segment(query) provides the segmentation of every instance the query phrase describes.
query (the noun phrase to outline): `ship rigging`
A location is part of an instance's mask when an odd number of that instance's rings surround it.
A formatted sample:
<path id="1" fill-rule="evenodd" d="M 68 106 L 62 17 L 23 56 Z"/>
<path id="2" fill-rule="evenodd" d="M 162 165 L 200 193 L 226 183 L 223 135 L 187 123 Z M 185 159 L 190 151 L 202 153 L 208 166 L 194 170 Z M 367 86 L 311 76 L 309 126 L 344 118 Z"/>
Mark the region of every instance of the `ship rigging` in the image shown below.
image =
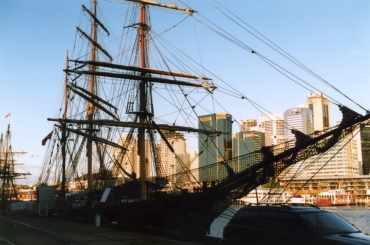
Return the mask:
<path id="1" fill-rule="evenodd" d="M 207 234 L 213 220 L 231 204 L 231 200 L 242 197 L 260 185 L 276 179 L 289 166 L 326 151 L 370 119 L 370 113 L 363 116 L 339 104 L 343 114 L 343 120 L 338 126 L 309 135 L 293 130 L 296 139 L 277 145 L 261 146 L 259 150 L 232 158 L 229 148 L 221 150 L 220 144 L 227 148 L 228 142 L 217 142 L 225 132 L 204 123 L 199 117 L 226 108 L 214 99 L 218 93 L 230 94 L 235 98 L 246 101 L 256 107 L 262 108 L 239 90 L 224 86 L 225 82 L 217 77 L 218 82 L 202 73 L 189 74 L 190 66 L 159 51 L 156 42 L 160 37 L 153 35 L 148 11 L 151 7 L 183 12 L 188 16 L 194 16 L 198 13 L 194 9 L 159 3 L 149 0 L 132 0 L 127 3 L 133 16 L 129 18 L 132 22 L 124 26 L 124 39 L 133 43 L 120 49 L 117 56 L 110 54 L 98 37 L 99 29 L 108 37 L 111 33 L 101 22 L 97 13 L 97 1 L 93 0 L 92 11 L 83 6 L 91 22 L 91 35 L 77 27 L 77 32 L 89 47 L 87 55 L 76 54 L 76 58 L 66 60 L 63 109 L 60 117 L 47 119 L 55 123 L 53 134 L 55 139 L 50 141 L 42 169 L 37 184 L 49 184 L 58 186 L 61 201 L 65 201 L 65 194 L 77 189 L 86 191 L 84 195 L 90 202 L 80 209 L 63 210 L 65 215 L 92 219 L 96 208 L 96 199 L 107 187 L 110 195 L 100 203 L 99 209 L 105 222 L 117 219 L 120 224 L 130 226 L 147 226 L 193 234 Z M 215 161 L 203 167 L 191 169 L 189 165 L 194 159 L 185 162 L 166 137 L 175 133 L 197 135 L 199 144 L 199 155 L 212 148 L 222 151 Z M 158 140 L 163 141 L 180 166 L 176 171 L 167 174 Z M 259 53 L 236 40 L 219 34 L 224 38 L 256 55 L 291 79 L 295 76 Z M 157 60 L 151 60 L 148 55 L 156 52 Z M 125 65 L 120 64 L 120 60 L 127 61 Z M 201 66 L 208 74 L 215 75 Z M 183 188 L 190 183 L 192 188 Z M 180 65 L 174 65 L 174 61 L 179 61 Z M 214 110 L 205 108 L 210 105 Z M 165 48 L 171 47 L 165 43 Z"/>

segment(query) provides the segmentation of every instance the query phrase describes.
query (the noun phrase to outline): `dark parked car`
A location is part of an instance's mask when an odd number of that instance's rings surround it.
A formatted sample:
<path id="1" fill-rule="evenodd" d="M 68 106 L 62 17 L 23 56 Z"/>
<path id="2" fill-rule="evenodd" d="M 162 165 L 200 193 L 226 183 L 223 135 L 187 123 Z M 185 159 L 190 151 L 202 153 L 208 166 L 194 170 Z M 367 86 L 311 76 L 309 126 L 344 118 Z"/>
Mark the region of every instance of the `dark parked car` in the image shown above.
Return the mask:
<path id="1" fill-rule="evenodd" d="M 251 244 L 255 245 L 259 244 L 264 245 L 274 244 L 305 245 L 316 245 L 363 244 L 370 244 L 370 236 L 363 233 L 353 225 L 337 215 L 314 206 L 271 205 L 250 205 L 242 208 L 234 215 L 225 227 L 223 233 L 223 238 L 228 241 L 234 241 L 235 244 Z"/>

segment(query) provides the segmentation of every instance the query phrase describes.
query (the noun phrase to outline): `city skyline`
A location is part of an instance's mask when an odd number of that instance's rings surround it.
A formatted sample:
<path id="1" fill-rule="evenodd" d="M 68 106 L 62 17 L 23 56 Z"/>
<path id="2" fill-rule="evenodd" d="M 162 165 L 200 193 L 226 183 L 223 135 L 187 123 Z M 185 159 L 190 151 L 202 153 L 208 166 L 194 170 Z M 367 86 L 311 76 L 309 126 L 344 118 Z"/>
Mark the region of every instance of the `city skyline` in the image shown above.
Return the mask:
<path id="1" fill-rule="evenodd" d="M 59 113 L 61 93 L 63 84 L 66 53 L 74 51 L 75 30 L 80 18 L 81 2 L 87 5 L 88 1 L 55 1 L 51 2 L 1 1 L 0 6 L 3 38 L 0 46 L 2 55 L 0 76 L 2 82 L 1 97 L 3 101 L 0 107 L 3 117 L 10 113 L 13 147 L 16 151 L 26 151 L 26 155 L 19 158 L 19 162 L 24 163 L 24 168 L 33 175 L 21 182 L 31 184 L 35 182 L 46 154 L 46 147 L 41 146 L 41 140 L 52 131 L 53 124 L 46 120 Z M 367 94 L 369 90 L 368 75 L 370 43 L 370 35 L 368 31 L 370 5 L 369 1 L 341 2 L 331 0 L 302 2 L 287 1 L 277 2 L 269 0 L 248 2 L 242 1 L 228 5 L 230 10 L 306 66 L 341 91 L 345 91 L 349 98 L 354 98 L 358 104 L 368 108 Z M 208 57 L 200 56 L 210 71 L 218 71 L 217 75 L 225 80 L 242 83 L 252 100 L 259 102 L 271 111 L 276 111 L 293 106 L 291 102 L 305 95 L 308 91 L 298 86 L 291 88 L 292 84 L 283 79 L 272 69 L 264 69 L 269 66 L 256 59 L 256 55 L 224 46 L 223 42 L 210 42 L 208 35 L 199 35 L 200 31 L 196 29 L 199 37 L 206 37 L 206 43 L 200 43 L 198 47 L 205 51 L 225 50 L 230 53 L 231 59 L 217 59 L 212 55 Z M 100 0 L 99 6 L 108 21 L 123 15 L 122 5 Z M 310 79 L 309 83 L 323 90 L 341 104 L 347 105 L 361 114 L 363 111 L 350 101 L 319 83 Z M 192 7 L 207 17 L 220 17 L 218 9 L 204 1 L 193 1 Z M 270 48 L 266 49 L 249 34 L 238 29 L 232 33 L 247 41 L 249 45 L 262 54 L 270 54 Z M 332 106 L 332 121 L 340 120 L 340 112 Z M 239 106 L 240 112 L 233 115 L 242 120 L 247 109 Z M 9 120 L 4 118 L 0 130 L 4 134 Z M 260 111 L 250 110 L 249 117 L 258 118 Z M 168 29 L 167 23 L 162 21 L 158 33 Z M 224 26 L 223 19 L 212 18 L 220 21 L 216 24 Z M 192 151 L 196 149 L 194 144 Z"/>
<path id="2" fill-rule="evenodd" d="M 294 135 L 289 131 L 293 128 L 300 131 L 305 134 L 311 134 L 314 130 L 314 115 L 308 107 L 310 103 L 307 103 L 308 106 L 302 106 L 295 108 L 289 108 L 285 110 L 284 114 L 279 114 L 265 115 L 258 120 L 250 118 L 242 119 L 238 127 L 240 131 L 232 134 L 232 142 L 231 146 L 233 158 L 258 150 L 263 146 L 267 145 L 267 142 L 273 142 L 273 140 L 269 141 L 265 140 L 266 134 L 272 138 L 276 137 L 276 131 L 281 132 L 278 136 L 279 141 L 275 141 L 275 145 L 290 140 L 294 140 Z M 361 162 L 357 154 L 353 151 L 361 150 L 355 138 L 350 144 L 349 148 L 342 149 L 346 143 L 341 143 L 323 155 L 334 155 L 339 154 L 342 159 L 343 155 L 350 163 L 352 171 L 343 171 L 341 167 L 346 168 L 343 163 L 338 164 L 334 163 L 325 164 L 326 157 L 319 161 L 310 169 L 306 166 L 312 165 L 312 160 L 308 159 L 304 165 L 300 164 L 293 166 L 291 171 L 300 171 L 303 169 L 307 169 L 306 177 L 316 172 L 326 164 L 319 176 L 326 176 L 331 174 L 350 175 L 358 175 L 362 172 L 360 168 Z M 199 116 L 199 129 L 213 129 L 220 130 L 230 128 L 232 115 L 225 113 L 217 113 L 215 114 L 203 115 Z M 229 159 L 226 153 L 224 157 L 216 157 L 221 152 L 227 152 L 222 145 L 221 151 L 212 150 L 203 152 L 198 159 L 198 167 L 202 167 L 212 163 L 221 162 Z M 200 146 L 206 141 L 210 140 L 211 138 L 200 136 L 198 140 L 198 152 L 202 151 Z M 216 145 L 225 140 L 218 135 L 210 145 Z M 220 123 L 220 120 L 225 120 L 227 117 L 230 123 Z M 322 119 L 322 112 L 320 112 L 321 122 L 324 126 L 324 119 Z M 314 97 L 312 93 L 307 95 L 307 99 Z M 331 118 L 328 109 L 327 119 Z M 326 169 L 336 169 L 336 172 L 330 171 Z M 273 132 L 266 132 L 269 128 Z M 263 122 L 265 127 L 260 127 Z M 277 126 L 281 129 L 272 128 Z M 297 174 L 290 174 L 291 177 Z M 322 108 L 322 103 L 318 106 Z M 337 154 L 332 152 L 338 151 Z M 249 129 L 245 131 L 242 130 Z"/>

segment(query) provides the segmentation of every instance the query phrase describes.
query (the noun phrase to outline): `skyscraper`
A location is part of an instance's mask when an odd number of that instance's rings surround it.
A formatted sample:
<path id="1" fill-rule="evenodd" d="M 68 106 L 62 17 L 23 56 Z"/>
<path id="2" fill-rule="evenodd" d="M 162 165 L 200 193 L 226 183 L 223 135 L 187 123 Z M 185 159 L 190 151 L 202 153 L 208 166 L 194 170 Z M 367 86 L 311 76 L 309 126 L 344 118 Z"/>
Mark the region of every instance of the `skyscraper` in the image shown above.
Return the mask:
<path id="1" fill-rule="evenodd" d="M 178 153 L 177 156 L 175 167 L 176 172 L 186 171 L 186 170 L 190 169 L 191 162 L 190 161 L 190 154 L 188 153 Z M 193 182 L 196 180 L 192 177 L 196 177 L 193 175 L 185 175 L 181 174 L 179 175 L 175 175 L 173 179 L 172 180 L 178 187 L 182 186 L 187 183 Z"/>
<path id="2" fill-rule="evenodd" d="M 306 104 L 308 108 L 312 111 L 313 117 L 314 132 L 315 131 L 320 131 L 330 127 L 330 104 L 327 98 L 327 96 L 321 93 L 309 93 L 307 96 Z"/>
<path id="3" fill-rule="evenodd" d="M 285 134 L 284 132 L 286 138 L 291 139 L 295 139 L 294 133 L 293 135 L 290 129 L 294 129 L 299 131 L 307 135 L 313 133 L 313 121 L 312 112 L 310 109 L 302 107 L 297 107 L 299 108 L 294 108 L 286 110 L 284 114 L 284 119 L 286 127 L 284 128 Z"/>
<path id="4" fill-rule="evenodd" d="M 174 149 L 174 153 L 169 149 L 167 145 L 163 139 L 160 140 L 157 147 L 159 151 L 161 161 L 165 175 L 171 175 L 176 173 L 180 170 L 181 171 L 185 170 L 184 168 L 190 169 L 190 166 L 186 166 L 186 164 L 189 164 L 190 159 L 190 155 L 186 151 L 186 143 L 183 134 L 175 132 L 162 131 L 168 141 Z"/>
<path id="5" fill-rule="evenodd" d="M 359 171 L 358 156 L 357 141 L 354 139 L 352 139 L 352 135 L 349 135 L 328 151 L 324 154 L 320 156 L 314 156 L 305 160 L 305 161 L 296 163 L 286 170 L 281 176 L 285 176 L 283 178 L 301 177 L 305 178 L 310 177 L 319 178 L 319 177 L 342 176 L 359 176 Z"/>
<path id="6" fill-rule="evenodd" d="M 267 146 L 276 145 L 284 142 L 285 139 L 284 134 L 284 119 L 283 114 L 272 114 L 268 115 L 261 115 L 259 118 L 259 123 L 260 123 L 259 127 L 263 129 L 265 134 L 265 145 Z"/>
<path id="7" fill-rule="evenodd" d="M 257 126 L 257 120 L 253 119 L 243 119 L 245 120 L 241 120 L 240 126 L 240 130 L 241 132 L 245 131 L 249 131 L 251 127 L 253 127 Z"/>
<path id="8" fill-rule="evenodd" d="M 239 132 L 233 135 L 233 141 L 232 147 L 233 151 L 233 169 L 237 171 L 240 171 L 240 164 L 238 156 L 244 155 L 253 152 L 260 150 L 262 146 L 265 146 L 265 133 L 257 131 L 242 131 L 244 132 Z"/>
<path id="9" fill-rule="evenodd" d="M 217 135 L 212 135 L 208 136 L 200 133 L 198 143 L 199 152 L 202 152 L 199 157 L 199 167 L 201 167 L 218 162 L 220 162 L 231 159 L 232 149 L 232 130 L 231 115 L 226 113 L 217 113 L 215 114 L 204 115 L 199 117 L 198 128 L 204 130 L 214 130 L 223 132 L 223 134 Z"/>
<path id="10" fill-rule="evenodd" d="M 114 159 L 128 174 L 132 174 L 134 172 L 137 178 L 141 177 L 140 176 L 140 168 L 138 152 L 137 147 L 137 142 L 135 138 L 133 138 L 130 140 L 127 139 L 128 135 L 126 134 L 121 134 L 119 139 L 117 143 L 118 144 L 128 149 L 124 155 L 122 154 L 122 150 L 116 149 L 114 155 Z M 151 149 L 150 145 L 148 141 L 145 142 L 147 151 L 146 152 L 146 158 L 150 163 L 151 159 Z M 149 168 L 149 164 L 148 164 L 146 169 L 147 177 L 151 175 L 150 169 Z M 127 178 L 127 176 L 123 176 L 121 175 L 121 171 L 118 169 L 115 171 L 119 173 L 119 177 L 121 177 Z"/>
<path id="11" fill-rule="evenodd" d="M 265 145 L 265 133 L 256 131 L 246 131 L 242 132 L 239 132 L 233 135 L 233 158 L 246 154 L 256 151 L 260 150 L 261 147 Z"/>
<path id="12" fill-rule="evenodd" d="M 360 134 L 361 138 L 361 142 L 362 160 L 362 172 L 365 176 L 366 175 L 370 174 L 370 124 L 367 124 L 362 128 Z"/>

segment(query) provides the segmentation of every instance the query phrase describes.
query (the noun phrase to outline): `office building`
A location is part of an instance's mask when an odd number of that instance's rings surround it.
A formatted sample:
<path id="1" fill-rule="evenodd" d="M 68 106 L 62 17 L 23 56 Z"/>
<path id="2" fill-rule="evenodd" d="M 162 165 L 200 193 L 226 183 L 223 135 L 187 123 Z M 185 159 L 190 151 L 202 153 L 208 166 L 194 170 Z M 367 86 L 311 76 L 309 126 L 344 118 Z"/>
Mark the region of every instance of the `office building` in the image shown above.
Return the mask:
<path id="1" fill-rule="evenodd" d="M 330 104 L 327 98 L 327 96 L 321 93 L 311 93 L 307 95 L 306 106 L 312 111 L 314 131 L 321 131 L 330 127 Z"/>
<path id="2" fill-rule="evenodd" d="M 233 135 L 233 142 L 232 146 L 233 150 L 233 158 L 253 152 L 260 150 L 261 147 L 265 145 L 265 133 L 256 131 L 246 131 L 244 132 L 239 132 Z"/>
<path id="3" fill-rule="evenodd" d="M 122 168 L 126 173 L 130 174 L 134 173 L 138 179 L 140 176 L 140 160 L 138 155 L 137 144 L 137 140 L 133 137 L 130 139 L 126 138 L 129 136 L 126 134 L 121 134 L 119 139 L 117 143 L 122 146 L 123 146 L 128 150 L 123 154 L 121 149 L 116 148 L 114 155 L 114 159 L 116 163 L 120 164 Z M 151 158 L 151 147 L 147 139 L 145 142 L 147 150 L 145 154 L 148 161 L 150 164 Z M 123 175 L 120 168 L 115 168 L 114 173 L 117 177 L 121 177 L 125 178 L 129 177 L 127 174 Z M 146 173 L 148 178 L 151 174 L 149 164 L 147 164 Z"/>
<path id="4" fill-rule="evenodd" d="M 173 148 L 174 152 L 171 151 L 165 141 L 162 138 L 157 146 L 157 148 L 161 164 L 159 167 L 163 169 L 157 169 L 162 173 L 156 173 L 165 176 L 176 174 L 179 171 L 183 171 L 188 169 L 191 167 L 187 165 L 189 165 L 190 157 L 188 153 L 186 153 L 186 142 L 182 133 L 163 131 L 163 133 L 169 143 Z"/>
<path id="5" fill-rule="evenodd" d="M 285 190 L 294 193 L 298 196 L 301 195 L 315 196 L 322 192 L 325 192 L 329 190 L 342 189 L 349 191 L 353 191 L 356 196 L 356 202 L 360 205 L 370 205 L 370 191 L 370 175 L 360 175 L 358 176 L 335 176 L 325 177 L 309 178 L 305 178 L 289 179 L 291 178 L 280 179 L 280 183 L 283 185 Z"/>
<path id="6" fill-rule="evenodd" d="M 281 174 L 280 178 L 315 178 L 335 176 L 357 176 L 360 174 L 359 167 L 358 151 L 357 140 L 351 135 L 349 135 L 341 141 L 336 145 L 322 155 L 317 155 L 307 159 L 305 161 L 294 164 Z"/>
<path id="7" fill-rule="evenodd" d="M 361 143 L 362 161 L 362 171 L 363 175 L 370 175 L 370 124 L 365 124 L 367 125 L 363 125 L 363 127 L 360 132 Z"/>
<path id="8" fill-rule="evenodd" d="M 183 152 L 185 153 L 181 153 L 177 154 L 176 162 L 175 165 L 176 173 L 178 173 L 184 171 L 190 170 L 191 166 L 190 154 Z M 179 187 L 183 186 L 189 183 L 193 183 L 197 181 L 199 176 L 195 175 L 191 175 L 181 174 L 179 175 L 174 175 L 172 179 L 170 180 L 173 181 Z"/>
<path id="9" fill-rule="evenodd" d="M 295 135 L 290 131 L 293 129 L 297 130 L 307 135 L 312 134 L 313 132 L 313 121 L 312 112 L 310 109 L 302 107 L 297 107 L 299 108 L 294 108 L 286 110 L 284 114 L 284 120 L 285 124 L 284 133 L 286 138 L 290 140 L 291 139 L 295 139 Z"/>
<path id="10" fill-rule="evenodd" d="M 285 141 L 284 132 L 284 118 L 283 114 L 271 114 L 269 115 L 261 115 L 259 118 L 259 127 L 262 128 L 262 129 L 265 134 L 265 145 L 267 146 L 276 145 L 284 142 Z"/>
<path id="11" fill-rule="evenodd" d="M 199 158 L 199 167 L 203 167 L 210 164 L 222 162 L 231 159 L 232 151 L 232 128 L 231 115 L 226 113 L 218 113 L 214 114 L 204 115 L 199 117 L 198 126 L 199 129 L 206 130 L 214 131 L 214 130 L 223 132 L 222 134 L 216 135 L 207 135 L 200 133 L 199 134 L 198 146 L 200 155 Z M 202 176 L 200 172 L 200 181 L 206 180 L 206 177 Z"/>
<path id="12" fill-rule="evenodd" d="M 251 127 L 256 127 L 257 125 L 257 120 L 255 119 L 243 119 L 245 120 L 241 120 L 240 126 L 240 130 L 241 132 L 246 131 L 250 131 L 251 129 Z"/>
<path id="13" fill-rule="evenodd" d="M 265 133 L 257 131 L 246 131 L 242 132 L 239 132 L 233 135 L 232 150 L 233 157 L 233 161 L 232 166 L 234 170 L 238 172 L 243 169 L 242 163 L 241 163 L 237 157 L 253 152 L 257 151 L 261 149 L 261 147 L 265 145 Z M 257 163 L 257 159 L 256 158 L 255 163 Z"/>

